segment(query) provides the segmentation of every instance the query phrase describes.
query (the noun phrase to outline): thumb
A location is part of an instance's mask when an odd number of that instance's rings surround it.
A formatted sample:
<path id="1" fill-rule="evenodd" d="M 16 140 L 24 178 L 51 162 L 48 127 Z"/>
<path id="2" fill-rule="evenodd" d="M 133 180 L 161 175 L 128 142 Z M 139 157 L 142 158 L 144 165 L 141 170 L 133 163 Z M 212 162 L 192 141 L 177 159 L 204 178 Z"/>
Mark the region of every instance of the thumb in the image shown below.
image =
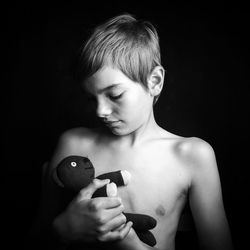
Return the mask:
<path id="1" fill-rule="evenodd" d="M 79 202 L 80 201 L 86 199 L 91 199 L 92 196 L 96 190 L 108 184 L 111 181 L 108 179 L 103 180 L 95 179 L 88 185 L 88 186 L 80 190 L 80 191 L 77 198 Z"/>

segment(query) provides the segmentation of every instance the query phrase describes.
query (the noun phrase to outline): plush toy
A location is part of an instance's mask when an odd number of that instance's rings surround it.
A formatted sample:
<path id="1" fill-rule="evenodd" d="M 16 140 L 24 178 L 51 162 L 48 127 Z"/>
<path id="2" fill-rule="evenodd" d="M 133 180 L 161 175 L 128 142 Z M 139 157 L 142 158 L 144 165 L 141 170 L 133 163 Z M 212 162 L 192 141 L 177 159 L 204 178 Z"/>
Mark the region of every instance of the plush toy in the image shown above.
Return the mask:
<path id="1" fill-rule="evenodd" d="M 85 157 L 72 155 L 65 158 L 59 163 L 56 169 L 56 173 L 57 177 L 64 187 L 72 191 L 79 192 L 79 190 L 87 186 L 91 183 L 94 178 L 102 179 L 110 179 L 110 183 L 99 189 L 94 193 L 92 197 L 96 197 L 115 196 L 117 193 L 117 186 L 123 186 L 128 184 L 130 180 L 130 175 L 128 171 L 119 171 L 111 172 L 95 177 L 95 170 L 93 165 L 89 159 Z M 134 229 L 141 241 L 142 241 L 150 246 L 154 246 L 156 242 L 154 235 L 149 231 L 156 226 L 156 221 L 153 217 L 144 214 L 124 213 L 128 221 L 132 221 Z"/>

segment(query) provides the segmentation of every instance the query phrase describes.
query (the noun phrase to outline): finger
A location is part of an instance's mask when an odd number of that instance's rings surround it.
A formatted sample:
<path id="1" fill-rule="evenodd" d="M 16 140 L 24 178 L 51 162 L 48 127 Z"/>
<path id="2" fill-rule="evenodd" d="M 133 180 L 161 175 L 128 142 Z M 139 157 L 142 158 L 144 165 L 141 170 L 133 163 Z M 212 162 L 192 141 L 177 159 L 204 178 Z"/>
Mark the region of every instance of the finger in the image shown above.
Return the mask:
<path id="1" fill-rule="evenodd" d="M 117 216 L 111 220 L 106 224 L 107 230 L 108 231 L 120 231 L 123 227 L 124 225 L 127 221 L 125 216 L 123 215 L 125 214 L 121 214 Z"/>
<path id="2" fill-rule="evenodd" d="M 94 198 L 91 200 L 95 203 L 98 203 L 99 204 L 99 208 L 104 209 L 113 209 L 118 207 L 122 205 L 122 203 L 121 198 L 117 197 L 97 197 L 99 198 Z"/>
<path id="3" fill-rule="evenodd" d="M 120 205 L 114 208 L 108 209 L 105 210 L 107 221 L 111 220 L 121 214 L 122 214 L 123 210 L 124 212 L 124 208 L 123 204 Z M 127 222 L 127 220 L 125 216 L 123 213 L 123 215 L 125 218 Z"/>
<path id="4" fill-rule="evenodd" d="M 128 234 L 130 231 L 133 224 L 132 222 L 129 222 L 124 225 L 124 227 L 119 231 L 109 231 L 108 233 L 104 234 L 101 235 L 97 237 L 99 241 L 104 242 L 111 241 L 115 241 L 124 239 Z"/>
<path id="5" fill-rule="evenodd" d="M 124 228 L 119 231 L 120 233 L 119 238 L 120 236 L 120 240 L 124 239 L 128 234 L 130 231 L 133 225 L 133 224 L 130 220 L 129 222 L 125 224 Z"/>
<path id="6" fill-rule="evenodd" d="M 110 231 L 119 231 L 123 228 L 125 223 L 126 223 L 126 218 L 123 214 L 119 214 L 119 215 L 110 220 L 105 224 L 100 226 L 97 230 L 98 233 L 102 233 L 102 234 L 106 233 Z"/>
<path id="7" fill-rule="evenodd" d="M 111 183 L 110 183 L 103 187 L 96 190 L 93 195 L 92 198 L 101 197 L 113 197 L 117 195 L 117 187 L 115 183 L 113 182 Z"/>
<path id="8" fill-rule="evenodd" d="M 113 182 L 108 184 L 107 185 L 107 190 L 106 188 L 107 196 L 110 197 L 115 197 L 117 194 L 117 187 L 115 183 Z"/>
<path id="9" fill-rule="evenodd" d="M 102 209 L 102 213 L 106 213 L 104 215 L 104 217 L 108 219 L 105 220 L 107 220 L 112 218 L 123 211 L 124 209 L 124 208 L 121 202 L 121 199 L 116 197 L 102 197 L 98 198 L 93 198 L 88 201 L 88 209 L 91 211 L 96 212 L 100 212 Z M 118 206 L 118 209 L 114 209 L 117 208 Z M 111 215 L 114 214 L 113 216 Z"/>
<path id="10" fill-rule="evenodd" d="M 110 182 L 110 180 L 109 179 L 101 180 L 95 179 L 85 188 L 81 189 L 78 195 L 78 200 L 80 201 L 86 199 L 90 199 L 95 191 L 100 188 L 104 186 Z"/>

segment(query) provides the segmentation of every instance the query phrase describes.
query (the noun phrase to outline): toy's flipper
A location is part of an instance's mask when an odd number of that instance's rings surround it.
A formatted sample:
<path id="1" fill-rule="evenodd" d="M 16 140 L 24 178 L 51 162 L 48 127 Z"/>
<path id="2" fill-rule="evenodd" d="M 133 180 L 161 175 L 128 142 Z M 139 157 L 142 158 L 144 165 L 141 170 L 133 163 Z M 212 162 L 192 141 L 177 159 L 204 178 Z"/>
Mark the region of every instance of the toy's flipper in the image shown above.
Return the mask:
<path id="1" fill-rule="evenodd" d="M 110 179 L 110 182 L 114 182 L 117 186 L 123 186 L 128 185 L 129 182 L 131 178 L 131 176 L 129 172 L 125 170 L 118 170 L 120 171 L 116 171 L 103 174 L 98 176 L 97 178 L 100 179 Z"/>
<path id="2" fill-rule="evenodd" d="M 65 187 L 69 189 L 77 192 L 81 189 L 89 185 L 92 180 L 93 180 L 95 173 L 94 167 L 89 159 L 85 157 L 72 155 L 65 158 L 59 163 L 56 169 L 57 176 L 64 186 Z"/>
<path id="3" fill-rule="evenodd" d="M 142 231 L 144 231 L 152 229 L 156 226 L 157 222 L 154 218 L 148 215 L 143 214 L 125 213 L 123 214 L 127 217 L 127 221 L 132 221 L 133 223 L 133 227 L 137 232 L 137 230 Z"/>
<path id="4" fill-rule="evenodd" d="M 144 214 L 124 213 L 127 219 L 127 221 L 132 221 L 133 223 L 133 227 L 136 233 L 140 239 L 142 241 L 148 245 L 150 246 L 154 246 L 156 244 L 156 240 L 153 234 L 149 230 L 154 228 L 156 226 L 157 222 L 154 218 L 148 215 Z"/>
<path id="5" fill-rule="evenodd" d="M 111 183 L 97 190 L 96 191 L 93 195 L 92 197 L 94 198 L 97 197 L 107 197 L 116 196 L 117 194 L 117 186 L 123 186 L 128 185 L 129 182 L 131 178 L 131 176 L 129 172 L 125 170 L 118 170 L 120 171 L 116 171 L 103 174 L 95 178 L 103 180 L 105 179 L 109 179 Z"/>
<path id="6" fill-rule="evenodd" d="M 136 231 L 136 235 L 137 234 L 139 239 L 146 244 L 153 247 L 153 246 L 157 245 L 155 244 L 157 243 L 155 238 L 152 232 L 148 231 Z"/>

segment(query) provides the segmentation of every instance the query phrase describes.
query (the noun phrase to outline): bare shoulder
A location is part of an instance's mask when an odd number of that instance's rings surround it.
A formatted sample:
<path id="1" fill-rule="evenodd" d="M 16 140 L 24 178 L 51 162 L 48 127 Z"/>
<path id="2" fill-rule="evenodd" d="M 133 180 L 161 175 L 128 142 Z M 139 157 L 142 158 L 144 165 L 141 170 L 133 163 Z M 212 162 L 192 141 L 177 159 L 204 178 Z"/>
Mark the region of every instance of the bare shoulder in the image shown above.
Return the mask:
<path id="1" fill-rule="evenodd" d="M 181 162 L 186 166 L 198 167 L 208 165 L 208 163 L 214 160 L 215 160 L 215 153 L 213 147 L 206 141 L 200 138 L 196 137 L 185 137 L 174 134 L 167 131 L 163 129 L 161 129 L 161 137 L 167 144 L 165 145 L 171 145 L 170 149 L 179 162 Z M 169 151 L 169 147 L 167 147 L 168 149 Z"/>
<path id="2" fill-rule="evenodd" d="M 191 137 L 187 138 L 183 137 L 179 137 L 176 141 L 175 146 L 175 152 L 177 156 L 181 161 L 185 162 L 185 165 L 196 171 L 197 171 L 197 168 L 201 170 L 205 168 L 209 168 L 216 166 L 215 155 L 214 149 L 213 148 L 209 143 L 202 139 L 195 137 Z"/>
<path id="3" fill-rule="evenodd" d="M 95 141 L 98 134 L 94 129 L 85 128 L 81 127 L 82 128 L 73 128 L 62 133 L 58 140 L 58 142 L 50 163 L 51 167 L 53 168 L 64 158 L 70 155 L 79 155 L 85 152 L 87 153 L 94 141 Z"/>
<path id="4" fill-rule="evenodd" d="M 209 143 L 202 139 L 195 137 L 188 137 L 190 138 L 182 137 L 177 137 L 174 141 L 172 147 L 175 157 L 179 163 L 179 165 L 184 172 L 185 172 L 188 177 L 189 181 L 189 188 L 198 187 L 195 189 L 200 190 L 208 186 L 218 187 L 219 191 L 219 176 L 217 164 L 213 147 Z"/>
<path id="5" fill-rule="evenodd" d="M 204 140 L 197 137 L 191 137 L 187 138 L 183 137 L 179 137 L 176 144 L 176 149 L 177 151 L 181 156 L 189 158 L 193 160 L 195 159 L 198 160 L 203 160 L 209 158 L 214 155 L 214 151 L 212 147 L 209 143 Z"/>
<path id="6" fill-rule="evenodd" d="M 95 139 L 97 135 L 97 131 L 93 129 L 83 127 L 79 127 L 77 128 L 73 128 L 64 132 L 60 137 L 59 139 L 59 143 L 65 145 L 65 146 L 69 146 L 71 147 L 78 144 L 79 142 L 84 143 L 89 143 L 95 140 Z"/>

